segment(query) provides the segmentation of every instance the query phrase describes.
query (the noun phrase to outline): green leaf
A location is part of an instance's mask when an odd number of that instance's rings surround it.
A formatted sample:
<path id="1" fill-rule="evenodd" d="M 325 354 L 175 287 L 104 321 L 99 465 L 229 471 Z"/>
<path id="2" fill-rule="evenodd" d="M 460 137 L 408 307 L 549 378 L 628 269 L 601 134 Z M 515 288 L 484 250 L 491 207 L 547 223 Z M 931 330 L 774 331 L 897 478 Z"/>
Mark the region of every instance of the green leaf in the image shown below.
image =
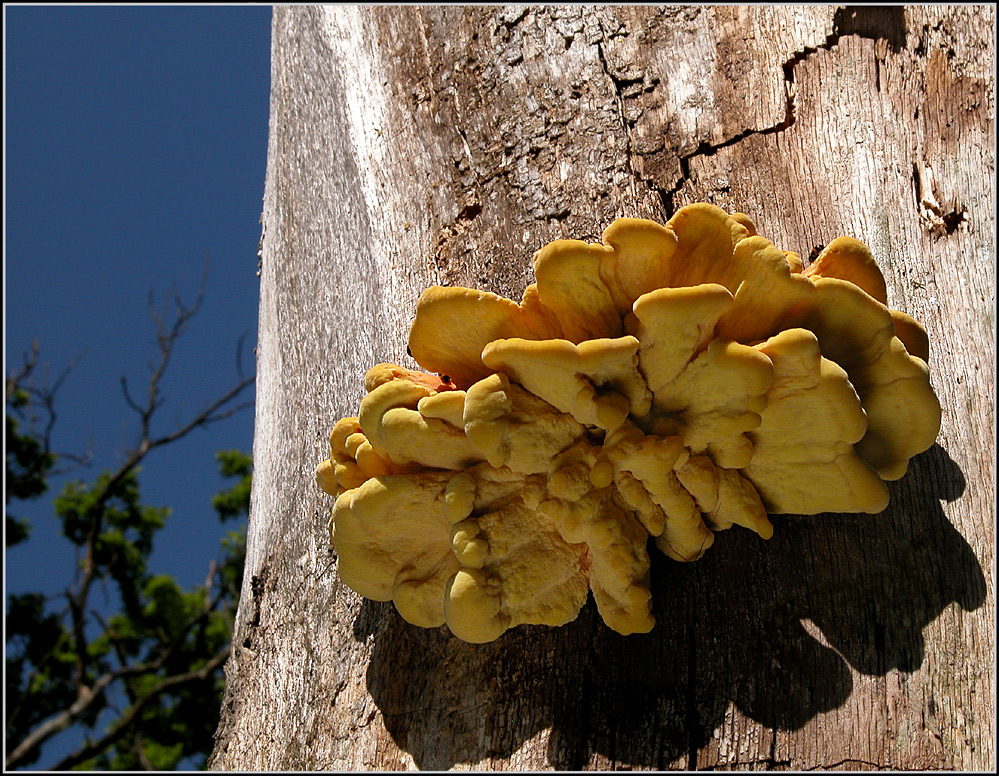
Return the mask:
<path id="1" fill-rule="evenodd" d="M 16 518 L 8 513 L 5 516 L 5 547 L 9 548 L 27 540 L 29 536 L 31 527 L 27 521 Z"/>
<path id="2" fill-rule="evenodd" d="M 15 500 L 24 500 L 35 499 L 45 493 L 48 487 L 46 478 L 56 461 L 56 457 L 45 450 L 41 439 L 33 435 L 20 433 L 18 420 L 8 413 L 6 417 L 5 445 L 6 453 L 5 503 Z"/>
<path id="3" fill-rule="evenodd" d="M 220 466 L 220 472 L 224 478 L 239 478 L 237 482 L 228 489 L 220 492 L 213 497 L 213 505 L 221 520 L 224 521 L 235 517 L 248 515 L 249 509 L 252 478 L 252 458 L 237 450 L 229 450 L 217 453 L 216 458 Z"/>

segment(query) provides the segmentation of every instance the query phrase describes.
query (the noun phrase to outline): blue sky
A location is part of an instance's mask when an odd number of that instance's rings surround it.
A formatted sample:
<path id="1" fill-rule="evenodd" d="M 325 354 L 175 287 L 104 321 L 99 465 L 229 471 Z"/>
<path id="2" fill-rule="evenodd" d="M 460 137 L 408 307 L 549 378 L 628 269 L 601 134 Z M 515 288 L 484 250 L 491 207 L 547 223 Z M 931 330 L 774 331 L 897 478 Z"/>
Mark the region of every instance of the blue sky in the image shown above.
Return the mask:
<path id="1" fill-rule="evenodd" d="M 123 373 L 138 395 L 148 382 L 148 361 L 157 357 L 147 299 L 150 290 L 160 299 L 174 286 L 189 303 L 194 301 L 206 258 L 209 262 L 205 302 L 178 347 L 164 386 L 165 402 L 153 431 L 168 432 L 236 382 L 235 352 L 240 335 L 248 332 L 243 365 L 252 372 L 258 308 L 257 248 L 266 158 L 269 82 L 270 7 L 6 7 L 5 352 L 8 371 L 36 339 L 53 378 L 82 353 L 60 393 L 54 443 L 58 451 L 94 451 L 93 473 L 118 465 L 122 449 L 137 440 L 137 417 L 125 404 L 118 380 Z M 221 448 L 252 449 L 252 409 L 150 455 L 140 478 L 147 503 L 171 506 L 175 513 L 157 548 L 156 564 L 192 583 L 201 581 L 222 531 L 209 502 L 222 485 L 213 456 Z M 51 568 L 39 569 L 38 556 L 53 558 L 60 549 L 50 508 L 41 503 L 20 514 L 38 514 L 30 542 L 8 553 L 7 583 L 10 590 L 54 582 Z"/>
<path id="2" fill-rule="evenodd" d="M 118 378 L 124 373 L 138 395 L 147 386 L 148 362 L 158 357 L 146 298 L 151 290 L 159 300 L 174 286 L 185 301 L 194 301 L 206 258 L 209 262 L 205 302 L 178 346 L 163 387 L 166 400 L 154 423 L 154 433 L 169 432 L 237 382 L 235 354 L 240 335 L 247 333 L 243 364 L 252 373 L 258 309 L 257 257 L 268 131 L 270 8 L 265 6 L 81 7 L 5 6 L 5 207 L 4 266 L 5 370 L 14 369 L 35 339 L 52 378 L 83 354 L 60 392 L 54 448 L 70 452 L 93 451 L 93 466 L 75 475 L 88 480 L 121 462 L 121 451 L 137 440 L 137 418 L 123 400 Z M 187 587 L 202 582 L 225 530 L 211 509 L 210 498 L 223 487 L 213 455 L 220 449 L 252 450 L 253 410 L 249 410 L 149 455 L 140 477 L 144 502 L 174 509 L 152 557 L 152 570 L 177 576 Z M 6 591 L 38 590 L 53 593 L 67 586 L 74 560 L 52 517 L 51 498 L 13 510 L 33 523 L 32 539 L 6 553 Z"/>

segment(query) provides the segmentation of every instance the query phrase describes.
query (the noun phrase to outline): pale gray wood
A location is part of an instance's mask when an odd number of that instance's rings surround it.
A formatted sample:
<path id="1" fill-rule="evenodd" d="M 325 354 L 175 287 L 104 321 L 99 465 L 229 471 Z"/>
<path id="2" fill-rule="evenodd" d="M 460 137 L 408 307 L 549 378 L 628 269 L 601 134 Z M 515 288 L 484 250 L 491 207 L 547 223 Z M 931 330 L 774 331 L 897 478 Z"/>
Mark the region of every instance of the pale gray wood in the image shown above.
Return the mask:
<path id="1" fill-rule="evenodd" d="M 213 767 L 220 769 L 874 768 L 991 770 L 994 766 L 994 12 L 989 6 L 838 9 L 834 7 L 278 7 L 274 11 L 270 142 L 264 204 L 254 477 L 246 572 Z M 667 219 L 676 208 L 698 200 L 748 212 L 762 235 L 801 254 L 844 233 L 869 243 L 886 275 L 891 303 L 925 323 L 930 335 L 932 380 L 945 410 L 938 444 L 914 460 L 881 516 L 777 517 L 771 542 L 737 529 L 721 535 L 703 560 L 686 566 L 658 557 L 652 567 L 657 627 L 646 636 L 620 637 L 603 626 L 591 606 L 565 628 L 520 627 L 489 645 L 475 646 L 403 623 L 389 604 L 366 602 L 338 582 L 325 531 L 333 501 L 314 485 L 313 467 L 328 455 L 327 433 L 338 418 L 355 414 L 366 368 L 383 360 L 406 364 L 405 343 L 417 296 L 431 283 L 470 285 L 517 298 L 529 281 L 532 252 L 560 236 L 595 240 L 617 215 Z"/>

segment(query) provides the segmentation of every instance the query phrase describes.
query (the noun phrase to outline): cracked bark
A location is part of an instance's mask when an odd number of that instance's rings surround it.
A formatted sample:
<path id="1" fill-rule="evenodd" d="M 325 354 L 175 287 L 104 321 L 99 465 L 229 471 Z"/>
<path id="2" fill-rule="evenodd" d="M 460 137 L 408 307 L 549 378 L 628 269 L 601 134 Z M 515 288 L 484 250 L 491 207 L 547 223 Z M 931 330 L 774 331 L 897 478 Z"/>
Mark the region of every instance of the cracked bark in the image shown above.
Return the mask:
<path id="1" fill-rule="evenodd" d="M 254 483 L 244 590 L 212 768 L 236 770 L 750 768 L 802 770 L 852 768 L 991 770 L 994 765 L 992 691 L 994 609 L 991 542 L 994 487 L 993 217 L 994 141 L 993 11 L 986 7 L 335 7 L 275 8 L 270 149 L 264 206 Z M 356 413 L 366 367 L 383 360 L 414 365 L 404 350 L 415 299 L 429 283 L 470 285 L 517 298 L 530 280 L 532 252 L 560 236 L 595 240 L 617 215 L 667 219 L 678 207 L 696 200 L 748 212 L 763 235 L 801 255 L 843 233 L 867 241 L 885 272 L 891 302 L 927 325 L 933 380 L 945 410 L 939 445 L 914 461 L 907 477 L 891 486 L 892 504 L 881 516 L 775 517 L 776 535 L 767 544 L 734 529 L 719 536 L 708 557 L 686 567 L 655 556 L 652 579 L 657 627 L 647 636 L 618 637 L 603 626 L 590 605 L 564 629 L 518 627 L 493 644 L 473 646 L 404 624 L 389 605 L 363 601 L 339 583 L 325 528 L 332 504 L 311 480 L 335 419 Z"/>

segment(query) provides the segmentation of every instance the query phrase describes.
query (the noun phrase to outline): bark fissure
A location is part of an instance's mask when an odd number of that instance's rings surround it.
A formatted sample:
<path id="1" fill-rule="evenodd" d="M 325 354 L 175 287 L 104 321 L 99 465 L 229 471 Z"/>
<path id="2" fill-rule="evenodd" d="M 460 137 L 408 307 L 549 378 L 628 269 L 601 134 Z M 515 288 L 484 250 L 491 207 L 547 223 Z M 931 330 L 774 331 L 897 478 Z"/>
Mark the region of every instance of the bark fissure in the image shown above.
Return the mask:
<path id="1" fill-rule="evenodd" d="M 871 12 L 878 13 L 878 9 L 870 9 L 863 7 L 848 7 L 838 9 L 833 21 L 833 30 L 818 46 L 806 46 L 794 52 L 781 66 L 784 79 L 785 99 L 785 114 L 782 120 L 771 126 L 760 129 L 747 129 L 721 142 L 711 143 L 702 140 L 693 152 L 679 157 L 681 175 L 670 189 L 662 189 L 647 181 L 654 188 L 658 189 L 666 215 L 672 215 L 675 211 L 674 201 L 677 194 L 691 179 L 690 167 L 692 160 L 702 157 L 710 157 L 753 136 L 765 136 L 786 131 L 796 123 L 795 71 L 798 66 L 820 51 L 831 51 L 845 35 L 855 35 L 877 41 L 885 31 L 889 47 L 895 50 L 904 45 L 904 17 L 902 23 L 902 33 L 898 32 L 897 14 L 891 13 L 893 21 L 886 30 L 879 29 L 878 25 L 873 23 Z M 963 219 L 963 215 L 956 212 L 941 217 L 947 226 L 946 234 L 950 234 Z M 881 85 L 879 80 L 877 87 L 880 92 Z M 880 80 L 881 67 L 877 72 Z"/>
<path id="2" fill-rule="evenodd" d="M 883 769 L 887 766 L 883 764 L 863 759 L 851 758 L 845 758 L 832 763 L 813 766 L 804 770 L 808 772 L 841 768 L 848 765 L 860 766 L 864 768 Z M 913 770 L 921 770 L 918 767 Z"/>
<path id="3" fill-rule="evenodd" d="M 267 564 L 261 567 L 260 573 L 251 577 L 251 591 L 253 607 L 251 616 L 247 623 L 247 631 L 242 642 L 242 646 L 247 649 L 252 649 L 253 638 L 260 625 L 262 601 L 269 572 Z"/>
<path id="4" fill-rule="evenodd" d="M 791 763 L 789 760 L 778 760 L 776 755 L 777 741 L 777 730 L 773 728 L 770 732 L 770 750 L 767 765 L 768 769 L 773 769 L 779 767 L 790 767 Z"/>
<path id="5" fill-rule="evenodd" d="M 703 772 L 721 770 L 727 770 L 757 766 L 764 766 L 769 770 L 773 770 L 779 768 L 789 768 L 793 765 L 793 761 L 789 760 L 774 760 L 770 758 L 761 759 L 726 761 L 725 763 L 717 766 L 702 766 L 699 770 Z"/>
<path id="6" fill-rule="evenodd" d="M 629 121 L 626 114 L 624 101 L 627 97 L 625 90 L 643 82 L 644 76 L 624 78 L 614 73 L 608 62 L 604 48 L 608 36 L 601 26 L 601 38 L 595 42 L 597 56 L 603 72 L 613 86 L 618 116 L 624 134 L 626 145 L 626 160 L 627 170 L 630 176 L 641 185 L 646 186 L 654 195 L 658 197 L 665 207 L 666 201 L 663 190 L 657 182 L 642 175 L 634 164 L 635 155 L 631 131 L 637 121 Z M 669 199 L 670 207 L 666 208 L 667 216 L 672 215 L 672 195 Z"/>
<path id="7" fill-rule="evenodd" d="M 811 56 L 821 51 L 831 50 L 839 42 L 841 35 L 836 27 L 820 46 L 807 46 L 795 52 L 781 67 L 784 79 L 785 101 L 785 113 L 783 119 L 774 125 L 760 129 L 747 129 L 718 143 L 701 142 L 693 152 L 679 157 L 680 176 L 668 190 L 651 184 L 657 192 L 668 217 L 676 211 L 675 199 L 679 192 L 691 179 L 691 163 L 694 159 L 712 156 L 753 136 L 766 136 L 786 131 L 795 124 L 796 119 L 795 68 Z"/>
<path id="8" fill-rule="evenodd" d="M 932 172 L 925 167 L 915 162 L 912 165 L 912 181 L 916 207 L 923 221 L 928 224 L 930 235 L 936 240 L 954 234 L 960 225 L 966 221 L 967 210 L 964 206 L 954 203 L 948 207 L 943 205 L 939 202 L 933 185 Z"/>

